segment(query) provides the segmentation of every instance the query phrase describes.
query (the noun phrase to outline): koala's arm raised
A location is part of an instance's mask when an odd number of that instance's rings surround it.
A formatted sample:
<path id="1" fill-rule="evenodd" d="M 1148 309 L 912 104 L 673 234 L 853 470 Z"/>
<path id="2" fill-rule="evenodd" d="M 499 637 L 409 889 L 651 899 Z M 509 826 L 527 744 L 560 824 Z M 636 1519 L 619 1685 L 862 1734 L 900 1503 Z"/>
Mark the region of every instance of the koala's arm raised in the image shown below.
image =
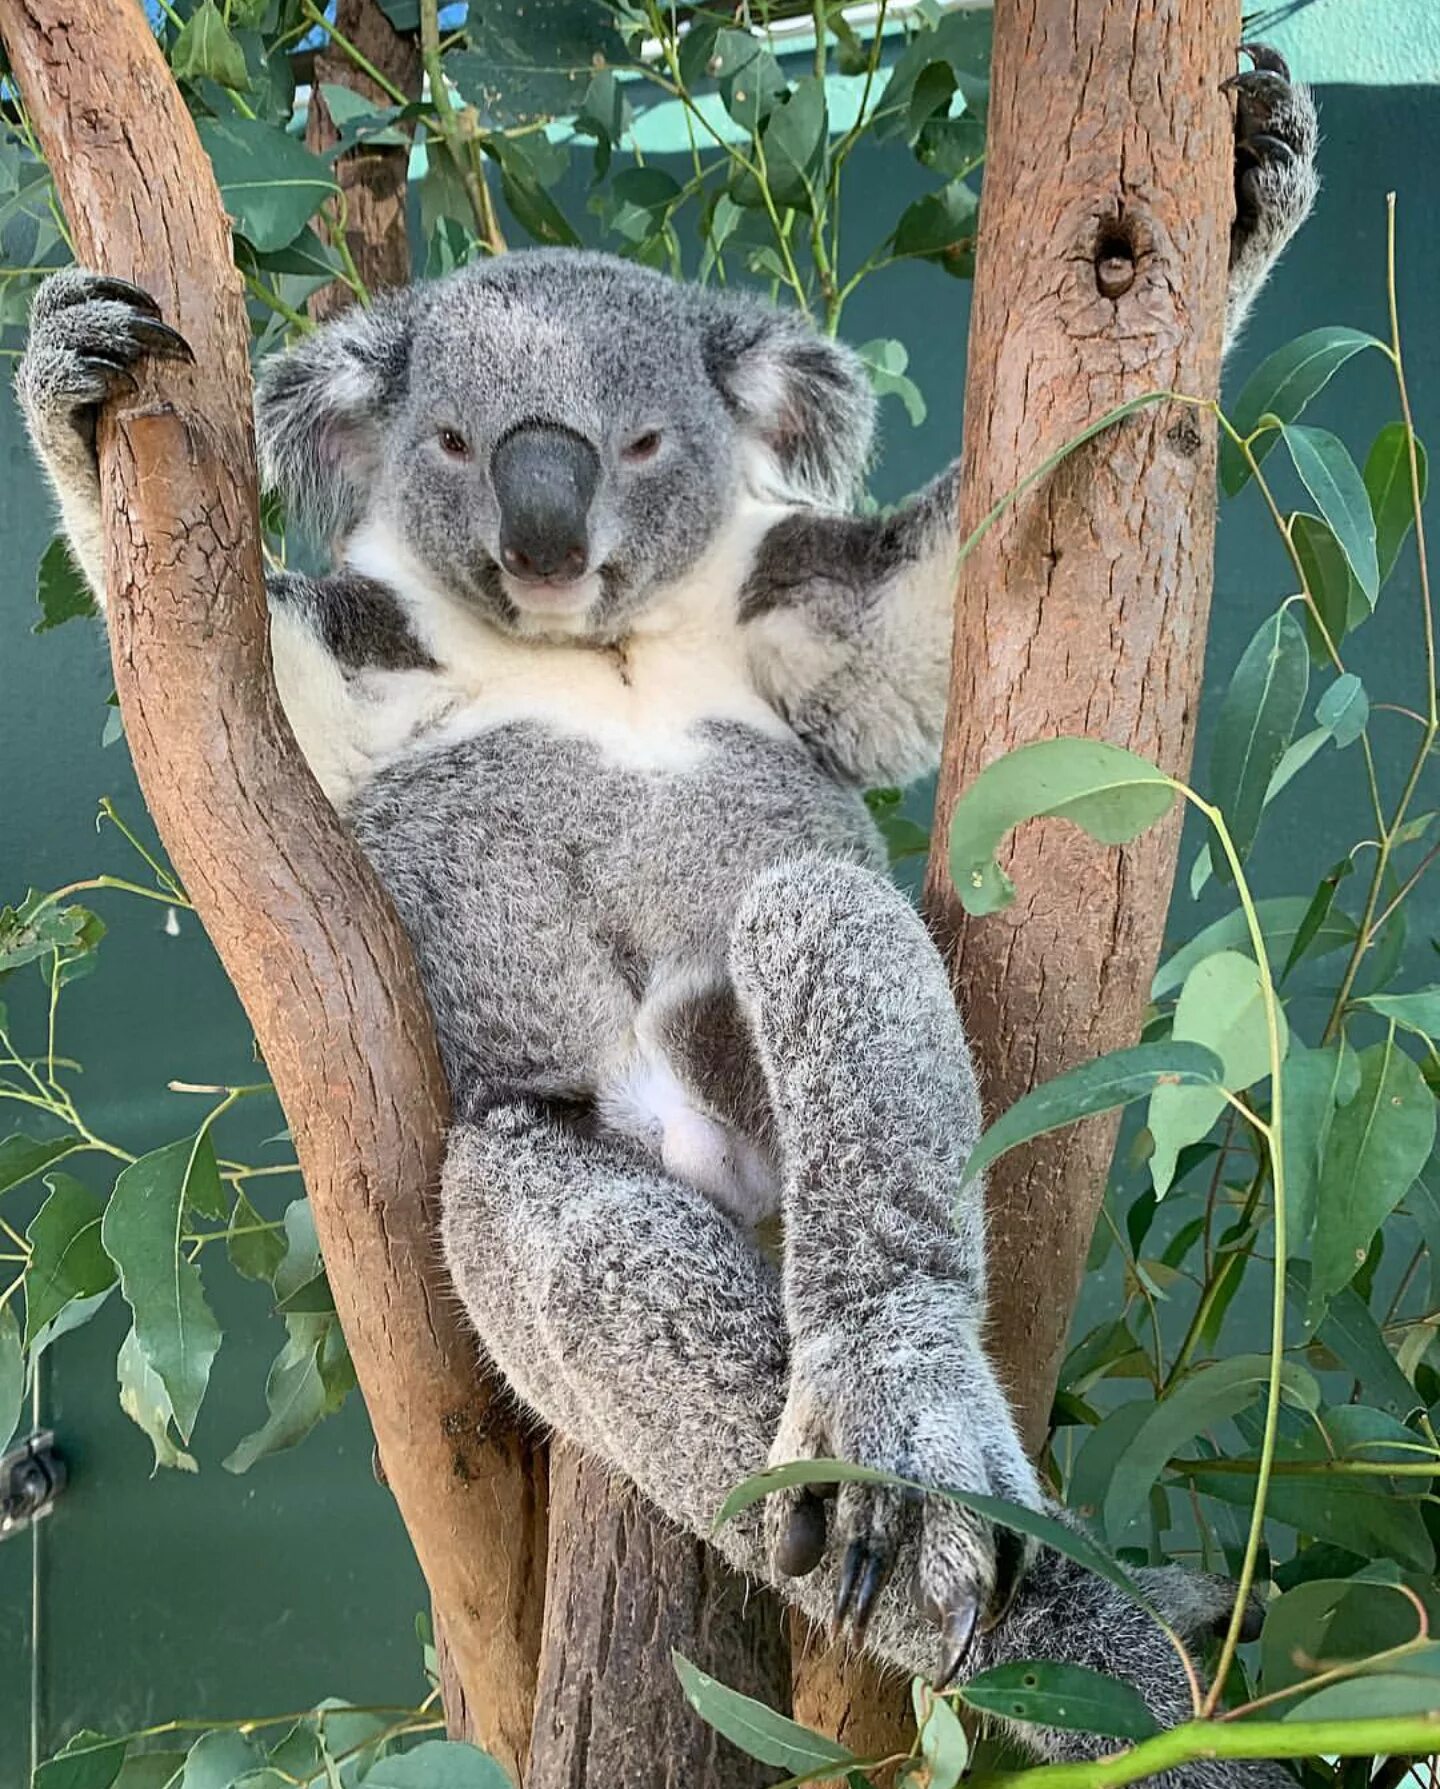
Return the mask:
<path id="1" fill-rule="evenodd" d="M 739 614 L 757 686 L 792 728 L 838 773 L 860 784 L 907 783 L 933 769 L 938 759 L 949 685 L 960 468 L 958 461 L 898 510 L 881 518 L 802 510 L 785 515 L 761 541 L 741 593 Z"/>

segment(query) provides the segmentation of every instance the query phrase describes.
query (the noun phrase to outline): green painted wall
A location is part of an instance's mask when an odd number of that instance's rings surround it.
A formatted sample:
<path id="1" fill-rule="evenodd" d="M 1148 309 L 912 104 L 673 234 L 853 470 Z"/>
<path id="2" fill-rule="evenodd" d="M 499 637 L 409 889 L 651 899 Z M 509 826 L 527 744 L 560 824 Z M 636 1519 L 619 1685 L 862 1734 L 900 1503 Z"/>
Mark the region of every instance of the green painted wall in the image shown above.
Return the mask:
<path id="1" fill-rule="evenodd" d="M 390 1500 L 369 1475 L 369 1438 L 358 1402 L 296 1451 L 232 1479 L 218 1460 L 258 1416 L 264 1369 L 280 1338 L 261 1291 L 215 1274 L 228 1335 L 196 1439 L 200 1476 L 149 1476 L 149 1446 L 115 1407 L 112 1361 L 124 1328 L 117 1309 L 57 1349 L 44 1390 L 44 1416 L 57 1427 L 75 1467 L 73 1489 L 39 1535 L 39 1717 L 41 1749 L 52 1749 L 80 1724 L 125 1726 L 175 1715 L 233 1716 L 305 1706 L 328 1692 L 363 1700 L 411 1700 L 421 1686 L 412 1624 L 423 1590 Z M 98 638 L 81 625 L 36 640 L 29 635 L 34 568 L 51 530 L 46 500 L 7 399 L 0 406 L 0 900 L 105 869 L 128 870 L 124 844 L 91 826 L 97 798 L 111 793 L 130 817 L 140 810 L 123 747 L 100 748 L 108 679 Z M 1402 202 L 1402 301 L 1408 322 L 1412 386 L 1421 432 L 1440 439 L 1440 340 L 1434 328 L 1440 247 L 1432 227 L 1440 90 L 1343 87 L 1323 91 L 1326 184 L 1318 214 L 1259 308 L 1231 368 L 1231 386 L 1268 350 L 1299 331 L 1336 320 L 1381 329 L 1384 193 L 1394 187 Z M 192 1104 L 163 1091 L 167 1079 L 252 1080 L 249 1035 L 194 923 L 167 936 L 161 910 L 128 906 L 114 896 L 104 906 L 113 928 L 97 973 L 66 996 L 71 1028 L 61 1047 L 87 1062 L 86 1097 L 98 1128 L 137 1148 L 178 1135 L 195 1116 Z M 928 267 L 891 268 L 861 292 L 846 320 L 850 337 L 903 336 L 931 410 L 925 429 L 912 431 L 898 406 L 888 407 L 878 494 L 891 499 L 917 484 L 956 447 L 969 289 Z M 1289 581 L 1252 493 L 1223 514 L 1211 659 L 1222 675 Z M 1335 761 L 1321 814 L 1305 781 L 1273 817 L 1258 876 L 1268 890 L 1305 889 L 1331 859 L 1336 828 L 1364 813 L 1354 753 Z M 27 1768 L 32 1550 L 23 1538 L 0 1546 L 0 1789 L 18 1789 Z M 1355 646 L 1355 669 L 1388 687 L 1410 675 L 1414 589 L 1399 581 Z M 858 160 L 849 198 L 856 241 L 895 215 L 919 183 L 907 154 L 879 149 Z M 1392 411 L 1371 375 L 1352 367 L 1323 414 L 1360 452 Z M 1432 898 L 1415 913 L 1418 949 L 1440 925 Z M 12 1009 L 34 999 L 25 976 L 5 990 Z M 277 1127 L 257 1117 L 254 1142 Z"/>

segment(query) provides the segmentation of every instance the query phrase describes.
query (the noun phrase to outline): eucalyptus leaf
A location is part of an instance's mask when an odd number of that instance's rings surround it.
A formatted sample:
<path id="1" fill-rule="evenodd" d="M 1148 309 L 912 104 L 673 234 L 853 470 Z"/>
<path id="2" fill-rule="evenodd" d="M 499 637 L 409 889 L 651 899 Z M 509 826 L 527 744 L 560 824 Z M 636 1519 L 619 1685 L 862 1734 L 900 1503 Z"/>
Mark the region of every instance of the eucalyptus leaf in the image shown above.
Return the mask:
<path id="1" fill-rule="evenodd" d="M 1345 637 L 1370 617 L 1374 606 L 1361 587 L 1340 544 L 1328 522 L 1307 512 L 1298 512 L 1290 518 L 1291 542 L 1303 574 L 1305 586 L 1323 625 L 1323 633 L 1307 606 L 1303 617 L 1312 661 L 1325 666 L 1333 665 L 1332 650 L 1338 650 Z"/>
<path id="2" fill-rule="evenodd" d="M 115 1268 L 101 1244 L 102 1203 L 81 1183 L 66 1173 L 47 1175 L 48 1196 L 25 1232 L 31 1251 L 25 1274 L 25 1344 L 32 1348 L 42 1328 L 54 1321 L 71 1301 L 104 1293 L 116 1280 Z"/>
<path id="3" fill-rule="evenodd" d="M 1440 985 L 1432 985 L 1406 994 L 1394 995 L 1372 995 L 1361 998 L 1357 1003 L 1370 1009 L 1410 1031 L 1429 1039 L 1440 1039 Z"/>
<path id="4" fill-rule="evenodd" d="M 1335 1113 L 1345 1089 L 1345 1077 L 1355 1065 L 1354 1051 L 1342 1038 L 1323 1048 L 1289 1050 L 1282 1073 L 1282 1139 L 1285 1173 L 1288 1245 L 1290 1254 L 1303 1253 L 1313 1228 L 1320 1175 Z"/>
<path id="5" fill-rule="evenodd" d="M 1329 525 L 1362 590 L 1372 607 L 1378 594 L 1379 580 L 1375 522 L 1362 478 L 1343 443 L 1330 432 L 1307 426 L 1288 424 L 1281 430 L 1295 469 Z"/>
<path id="6" fill-rule="evenodd" d="M 965 277 L 973 270 L 973 253 L 978 226 L 979 198 L 964 179 L 956 179 L 937 191 L 913 200 L 901 216 L 892 238 L 891 249 L 895 258 L 918 258 L 936 262 L 948 271 Z"/>
<path id="7" fill-rule="evenodd" d="M 912 424 L 918 428 L 926 419 L 926 404 L 918 386 L 906 375 L 908 352 L 900 341 L 891 339 L 877 339 L 862 345 L 857 351 L 868 373 L 872 387 L 878 396 L 894 395 L 904 404 Z"/>
<path id="8" fill-rule="evenodd" d="M 1414 492 L 1409 447 L 1409 432 L 1401 421 L 1384 426 L 1373 442 L 1362 474 L 1375 522 L 1380 580 L 1387 580 L 1415 520 Z M 1425 447 L 1415 438 L 1416 469 L 1422 505 L 1428 488 L 1428 465 Z"/>
<path id="9" fill-rule="evenodd" d="M 45 550 L 38 567 L 36 597 L 42 615 L 31 630 L 36 634 L 42 634 L 72 619 L 94 617 L 98 612 L 94 597 L 87 580 L 76 565 L 64 537 L 55 537 Z"/>
<path id="10" fill-rule="evenodd" d="M 1331 1127 L 1317 1189 L 1315 1227 L 1307 1318 L 1313 1326 L 1331 1296 L 1351 1281 L 1366 1259 L 1373 1235 L 1402 1199 L 1429 1158 L 1436 1131 L 1435 1102 L 1417 1066 L 1390 1038 L 1359 1053 L 1360 1083 L 1354 1098 L 1336 1112 Z"/>
<path id="11" fill-rule="evenodd" d="M 760 38 L 747 31 L 724 29 L 715 36 L 708 70 L 718 80 L 723 104 L 736 124 L 752 134 L 756 133 L 789 87 L 781 66 Z"/>
<path id="12" fill-rule="evenodd" d="M 1267 1390 L 1272 1363 L 1266 1355 L 1238 1355 L 1191 1373 L 1155 1405 L 1114 1464 L 1104 1507 L 1104 1527 L 1113 1542 L 1121 1540 L 1132 1522 L 1145 1511 L 1151 1488 L 1160 1480 L 1170 1459 L 1179 1454 L 1187 1443 L 1254 1404 Z M 1311 1410 L 1319 1408 L 1319 1390 L 1311 1374 L 1293 1363 L 1281 1363 L 1281 1386 L 1291 1402 Z"/>
<path id="13" fill-rule="evenodd" d="M 1255 839 L 1270 783 L 1291 740 L 1308 692 L 1309 656 L 1303 629 L 1287 605 L 1263 622 L 1245 649 L 1222 702 L 1211 760 L 1211 795 L 1222 812 L 1239 858 L 1245 860 Z M 1216 873 L 1230 879 L 1227 859 L 1211 851 Z"/>
<path id="14" fill-rule="evenodd" d="M 926 1789 L 959 1789 L 969 1760 L 970 1746 L 964 1727 L 946 1700 L 918 1678 L 911 1684 L 920 1752 L 927 1770 Z"/>
<path id="15" fill-rule="evenodd" d="M 192 1746 L 187 1756 L 180 1789 L 230 1789 L 231 1784 L 263 1767 L 264 1758 L 259 1746 L 250 1736 L 237 1731 L 220 1729 L 203 1734 Z"/>
<path id="16" fill-rule="evenodd" d="M 316 1335 L 314 1321 L 297 1326 L 269 1369 L 265 1390 L 268 1415 L 264 1425 L 244 1438 L 223 1462 L 225 1470 L 242 1475 L 261 1458 L 297 1445 L 328 1414 L 329 1398 L 318 1360 L 324 1334 Z"/>
<path id="17" fill-rule="evenodd" d="M 74 1135 L 56 1139 L 38 1140 L 20 1133 L 14 1133 L 0 1140 L 0 1194 L 20 1185 L 39 1174 L 46 1168 L 80 1148 L 80 1139 Z"/>
<path id="18" fill-rule="evenodd" d="M 238 1273 L 247 1279 L 271 1282 L 287 1253 L 287 1246 L 279 1231 L 268 1225 L 243 1192 L 237 1193 L 227 1228 L 226 1246 L 228 1257 Z"/>
<path id="19" fill-rule="evenodd" d="M 225 207 L 236 232 L 262 253 L 279 250 L 295 240 L 311 217 L 336 189 L 331 168 L 283 131 L 257 120 L 235 117 L 197 119 L 197 129 L 216 176 Z"/>
<path id="20" fill-rule="evenodd" d="M 1092 1733 L 1115 1738 L 1142 1740 L 1159 1731 L 1156 1723 L 1135 1685 L 1078 1665 L 1045 1660 L 1009 1662 L 981 1672 L 962 1685 L 961 1700 L 982 1713 L 1039 1726 Z"/>
<path id="21" fill-rule="evenodd" d="M 1146 1122 L 1154 1143 L 1150 1166 L 1156 1195 L 1163 1197 L 1172 1183 L 1180 1150 L 1203 1139 L 1226 1106 L 1225 1091 L 1240 1092 L 1272 1072 L 1269 1022 L 1259 968 L 1249 956 L 1223 950 L 1202 959 L 1189 972 L 1176 1005 L 1172 1026 L 1173 1041 L 1198 1043 L 1218 1056 L 1224 1068 L 1220 1086 L 1159 1085 L 1152 1094 Z M 1277 1040 L 1281 1061 L 1289 1040 L 1283 1010 L 1276 1008 Z"/>
<path id="22" fill-rule="evenodd" d="M 165 1388 L 181 1438 L 188 1441 L 208 1383 L 211 1366 L 222 1335 L 206 1301 L 198 1268 L 184 1257 L 181 1241 L 191 1185 L 206 1183 L 217 1171 L 208 1133 L 167 1145 L 126 1167 L 117 1181 L 102 1222 L 102 1243 L 119 1271 L 122 1293 L 134 1316 L 136 1345 Z"/>
<path id="23" fill-rule="evenodd" d="M 832 1765 L 845 1766 L 859 1761 L 849 1749 L 814 1732 L 708 1676 L 681 1654 L 672 1650 L 671 1658 L 687 1701 L 708 1724 L 747 1755 L 798 1776 Z"/>
<path id="24" fill-rule="evenodd" d="M 1323 1687 L 1285 1710 L 1282 1718 L 1288 1721 L 1327 1721 L 1390 1718 L 1409 1715 L 1430 1715 L 1440 1711 L 1440 1673 L 1433 1669 L 1406 1669 L 1411 1660 L 1399 1659 L 1382 1671 L 1372 1671 Z"/>
<path id="25" fill-rule="evenodd" d="M 1114 1109 L 1152 1093 L 1159 1085 L 1196 1086 L 1214 1089 L 1223 1086 L 1224 1065 L 1216 1052 L 1198 1043 L 1166 1040 L 1118 1051 L 1090 1061 L 1032 1089 L 985 1130 L 967 1162 L 964 1179 L 970 1182 L 1008 1149 L 1083 1118 Z"/>
<path id="26" fill-rule="evenodd" d="M 1150 1000 L 1161 1001 L 1179 988 L 1196 964 L 1221 950 L 1249 949 L 1250 938 L 1248 924 L 1243 908 L 1236 908 L 1195 935 L 1162 963 L 1151 983 Z M 1303 896 L 1263 898 L 1254 905 L 1273 975 L 1278 975 L 1278 965 L 1285 962 L 1296 937 L 1306 920 L 1310 904 Z M 1345 914 L 1329 914 L 1313 935 L 1311 954 L 1320 955 L 1352 944 L 1356 935 L 1354 923 Z"/>
<path id="27" fill-rule="evenodd" d="M 1014 900 L 1014 887 L 994 859 L 1005 836 L 1021 822 L 1040 817 L 1066 818 L 1104 845 L 1126 844 L 1169 812 L 1177 793 L 1173 782 L 1149 762 L 1126 750 L 1098 740 L 1072 737 L 1043 741 L 1014 750 L 985 768 L 956 804 L 950 827 L 950 867 L 955 886 L 967 913 L 982 915 L 1003 909 Z"/>
<path id="28" fill-rule="evenodd" d="M 1332 733 L 1337 748 L 1342 749 L 1353 743 L 1364 733 L 1369 717 L 1369 700 L 1361 679 L 1353 673 L 1345 673 L 1338 677 L 1320 699 L 1315 712 L 1317 722 Z"/>
<path id="29" fill-rule="evenodd" d="M 7 1305 L 0 1308 L 0 1453 L 6 1449 L 19 1423 L 24 1398 L 25 1370 L 18 1324 L 13 1310 Z"/>
<path id="30" fill-rule="evenodd" d="M 196 1472 L 199 1468 L 193 1456 L 176 1445 L 170 1429 L 174 1421 L 174 1408 L 164 1383 L 148 1362 L 132 1326 L 117 1355 L 116 1370 L 121 1408 L 151 1441 L 154 1454 L 154 1467 Z"/>
<path id="31" fill-rule="evenodd" d="M 60 1752 L 37 1766 L 33 1778 L 33 1789 L 109 1789 L 119 1774 L 125 1759 L 127 1742 L 87 1729 L 83 1729 L 71 1738 Z"/>
<path id="32" fill-rule="evenodd" d="M 512 1789 L 510 1778 L 493 1758 L 468 1742 L 452 1740 L 427 1740 L 405 1752 L 381 1758 L 369 1768 L 363 1779 L 368 1789 Z"/>
<path id="33" fill-rule="evenodd" d="M 179 31 L 171 52 L 171 66 L 177 80 L 207 78 L 229 89 L 243 91 L 249 84 L 244 54 L 214 0 L 203 0 Z"/>
<path id="34" fill-rule="evenodd" d="M 1393 1416 L 1402 1419 L 1410 1415 L 1423 1401 L 1397 1362 L 1373 1313 L 1351 1286 L 1333 1295 L 1325 1314 L 1315 1332 L 1315 1341 L 1331 1352 L 1356 1379 L 1371 1400 L 1384 1406 Z M 1288 1276 L 1303 1300 L 1308 1297 L 1309 1279 L 1307 1263 L 1291 1262 Z"/>
<path id="35" fill-rule="evenodd" d="M 1233 427 L 1242 437 L 1252 434 L 1267 414 L 1283 422 L 1292 422 L 1338 370 L 1355 355 L 1371 346 L 1387 352 L 1375 337 L 1347 327 L 1331 326 L 1308 332 L 1268 356 L 1245 383 L 1230 414 Z M 1220 474 L 1223 487 L 1230 495 L 1238 491 L 1251 476 L 1243 454 L 1227 436 L 1221 443 Z M 1256 461 L 1262 460 L 1276 441 L 1273 432 L 1257 438 L 1251 448 Z"/>

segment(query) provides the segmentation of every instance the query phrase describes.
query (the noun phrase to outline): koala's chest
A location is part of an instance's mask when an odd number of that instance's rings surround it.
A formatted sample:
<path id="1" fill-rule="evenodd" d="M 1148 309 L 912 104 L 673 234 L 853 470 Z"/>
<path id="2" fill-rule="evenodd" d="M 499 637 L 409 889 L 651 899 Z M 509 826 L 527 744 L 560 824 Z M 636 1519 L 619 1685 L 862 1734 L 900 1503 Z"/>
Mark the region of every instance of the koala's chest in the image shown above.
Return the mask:
<path id="1" fill-rule="evenodd" d="M 775 738 L 790 738 L 789 729 L 757 690 L 736 628 L 711 625 L 634 636 L 622 645 L 601 647 L 494 639 L 484 652 L 468 655 L 463 670 L 441 670 L 411 696 L 416 708 L 403 749 L 440 749 L 507 728 L 540 728 L 552 735 L 584 741 L 614 766 L 642 770 L 691 770 L 706 752 L 706 724 L 734 722 Z M 372 694 L 379 708 L 393 708 L 398 693 L 382 673 Z"/>

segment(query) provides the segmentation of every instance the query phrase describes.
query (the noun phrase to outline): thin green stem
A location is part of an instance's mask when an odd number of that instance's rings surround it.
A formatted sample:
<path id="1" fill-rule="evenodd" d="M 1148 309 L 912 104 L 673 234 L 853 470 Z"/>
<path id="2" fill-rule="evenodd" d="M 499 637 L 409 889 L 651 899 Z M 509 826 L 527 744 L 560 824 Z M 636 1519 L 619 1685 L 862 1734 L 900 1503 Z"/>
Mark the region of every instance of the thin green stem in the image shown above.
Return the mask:
<path id="1" fill-rule="evenodd" d="M 989 1778 L 985 1789 L 1118 1789 L 1187 1764 L 1212 1759 L 1264 1759 L 1415 1754 L 1426 1757 L 1440 1744 L 1440 1715 L 1351 1720 L 1305 1721 L 1301 1720 L 1225 1722 L 1200 1720 L 1175 1727 L 1126 1751 L 1100 1759 L 1061 1765 L 1049 1765 Z"/>
<path id="2" fill-rule="evenodd" d="M 1265 1419 L 1251 1521 L 1231 1616 L 1203 1710 L 1206 1715 L 1214 1714 L 1239 1646 L 1263 1538 L 1266 1501 L 1273 1467 L 1280 1415 L 1286 1300 L 1285 1268 L 1288 1256 L 1285 1168 L 1283 1142 L 1283 1034 L 1279 1003 L 1270 970 L 1263 933 L 1240 859 L 1221 811 L 1178 782 L 1175 786 L 1209 821 L 1232 873 L 1256 962 L 1266 1029 L 1271 1085 L 1271 1111 L 1267 1125 L 1251 1119 L 1267 1140 L 1272 1182 L 1275 1261 L 1273 1273 L 1270 1361 Z"/>
<path id="3" fill-rule="evenodd" d="M 1271 1475 L 1299 1477 L 1322 1476 L 1376 1476 L 1440 1477 L 1440 1459 L 1425 1462 L 1405 1461 L 1327 1460 L 1297 1461 L 1275 1461 L 1271 1468 Z M 1170 1469 L 1188 1475 L 1215 1473 L 1242 1475 L 1259 1475 L 1263 1463 L 1262 1459 L 1218 1459 L 1214 1460 L 1176 1459 L 1168 1463 Z"/>
<path id="4" fill-rule="evenodd" d="M 438 128 L 470 202 L 480 240 L 492 256 L 505 252 L 507 245 L 500 228 L 477 144 L 451 99 L 442 61 L 438 20 L 438 0 L 419 0 L 421 54 Z"/>
<path id="5" fill-rule="evenodd" d="M 305 16 L 312 25 L 322 27 L 335 45 L 350 60 L 396 104 L 403 107 L 410 103 L 409 97 L 380 71 L 335 25 L 312 0 L 304 0 Z"/>
<path id="6" fill-rule="evenodd" d="M 1415 524 L 1425 641 L 1428 727 L 1432 738 L 1440 727 L 1440 711 L 1437 707 L 1435 630 L 1429 578 L 1418 449 L 1404 368 L 1398 316 L 1398 297 L 1396 273 L 1396 196 L 1392 191 L 1387 197 L 1387 258 L 1386 265 L 1391 354 L 1407 441 L 1412 503 Z"/>
<path id="7" fill-rule="evenodd" d="M 255 275 L 247 271 L 242 274 L 245 285 L 252 295 L 298 330 L 305 334 L 312 333 L 315 326 L 312 320 L 280 298 L 277 293 L 268 287 Z"/>

